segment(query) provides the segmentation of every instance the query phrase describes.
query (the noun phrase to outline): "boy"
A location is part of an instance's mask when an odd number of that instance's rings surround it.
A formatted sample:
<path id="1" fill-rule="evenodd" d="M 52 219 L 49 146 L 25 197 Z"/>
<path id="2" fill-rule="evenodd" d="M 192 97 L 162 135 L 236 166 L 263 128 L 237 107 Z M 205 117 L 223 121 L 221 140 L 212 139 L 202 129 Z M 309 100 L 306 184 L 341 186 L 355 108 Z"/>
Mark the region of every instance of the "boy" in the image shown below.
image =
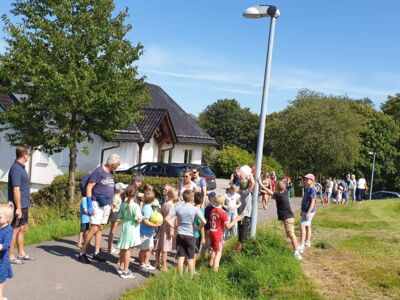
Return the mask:
<path id="1" fill-rule="evenodd" d="M 210 192 L 208 195 L 209 199 L 209 203 L 208 204 L 205 208 L 204 215 L 206 222 L 205 227 L 204 225 L 205 243 L 201 250 L 201 260 L 204 260 L 206 252 L 209 247 L 210 243 L 209 235 L 210 223 L 210 214 L 212 210 L 214 207 L 214 205 L 216 194 L 215 192 Z"/>
<path id="2" fill-rule="evenodd" d="M 196 245 L 195 254 L 198 255 L 202 246 L 204 247 L 205 243 L 206 243 L 204 226 L 200 227 L 202 228 L 196 230 L 195 235 L 196 241 Z M 202 210 L 203 202 L 203 196 L 202 196 L 201 192 L 196 192 L 194 195 L 194 206 L 199 209 L 204 218 L 204 211 Z M 196 217 L 196 226 L 200 226 L 201 225 L 201 221 Z"/>
<path id="3" fill-rule="evenodd" d="M 259 179 L 258 182 L 262 190 L 263 190 L 276 201 L 278 220 L 282 221 L 284 226 L 287 237 L 289 237 L 291 241 L 293 252 L 294 250 L 294 257 L 299 260 L 303 259 L 302 258 L 299 252 L 298 245 L 298 241 L 296 236 L 294 232 L 294 226 L 295 222 L 294 215 L 291 209 L 289 198 L 286 188 L 286 183 L 282 181 L 277 181 L 276 186 L 276 191 L 274 192 L 262 184 L 261 179 Z"/>
<path id="4" fill-rule="evenodd" d="M 140 247 L 139 260 L 140 268 L 145 271 L 156 270 L 149 262 L 152 251 L 154 247 L 154 239 L 153 237 L 155 229 L 159 225 L 154 224 L 149 220 L 153 212 L 152 203 L 154 202 L 155 196 L 154 192 L 151 190 L 149 190 L 144 193 L 144 204 L 142 210 L 142 214 L 144 219 L 140 225 L 140 235 L 142 243 Z"/>
<path id="5" fill-rule="evenodd" d="M 179 275 L 182 276 L 183 272 L 183 265 L 186 258 L 187 261 L 190 277 L 193 277 L 195 269 L 195 262 L 194 258 L 195 250 L 195 230 L 196 216 L 201 222 L 200 229 L 206 224 L 206 220 L 202 215 L 199 209 L 193 206 L 194 194 L 191 190 L 185 190 L 182 194 L 184 203 L 177 205 L 175 209 L 167 216 L 166 220 L 171 227 L 175 228 L 175 224 L 171 220 L 175 215 L 178 221 L 176 242 L 177 244 L 177 255 L 178 259 L 177 262 Z"/>
<path id="6" fill-rule="evenodd" d="M 80 232 L 78 238 L 77 246 L 80 250 L 83 246 L 83 243 L 86 238 L 87 233 L 90 228 L 90 217 L 93 213 L 93 208 L 89 205 L 86 197 L 82 197 L 80 205 L 80 213 L 81 217 Z"/>
<path id="7" fill-rule="evenodd" d="M 229 223 L 228 216 L 226 212 L 221 209 L 223 205 L 225 200 L 223 196 L 217 194 L 215 200 L 215 208 L 211 211 L 210 218 L 210 228 L 209 232 L 210 242 L 210 257 L 209 266 L 212 267 L 214 272 L 218 272 L 220 260 L 222 255 L 223 241 L 223 237 L 224 229 L 230 229 L 235 226 L 237 222 L 243 220 L 245 216 L 236 216 L 234 220 Z"/>
<path id="8" fill-rule="evenodd" d="M 303 253 L 305 247 L 311 247 L 311 223 L 314 216 L 316 212 L 316 203 L 317 193 L 314 187 L 315 180 L 315 176 L 312 174 L 308 174 L 304 176 L 304 186 L 305 184 L 304 195 L 302 200 L 301 209 L 301 243 L 299 247 L 299 252 Z"/>

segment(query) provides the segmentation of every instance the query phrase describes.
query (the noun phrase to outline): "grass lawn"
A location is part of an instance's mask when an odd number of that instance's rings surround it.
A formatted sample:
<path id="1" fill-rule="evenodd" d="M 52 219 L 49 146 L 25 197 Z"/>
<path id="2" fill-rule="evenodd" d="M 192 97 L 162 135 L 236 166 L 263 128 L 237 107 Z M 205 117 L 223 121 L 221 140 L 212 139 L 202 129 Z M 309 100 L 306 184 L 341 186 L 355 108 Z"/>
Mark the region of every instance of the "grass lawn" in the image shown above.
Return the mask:
<path id="1" fill-rule="evenodd" d="M 237 254 L 233 251 L 234 241 L 230 239 L 227 243 L 219 273 L 213 273 L 204 264 L 197 268 L 197 274 L 192 281 L 187 275 L 180 279 L 174 271 L 170 271 L 162 275 L 151 278 L 141 288 L 133 290 L 124 295 L 121 299 L 222 299 L 321 299 L 314 287 L 312 281 L 306 278 L 300 263 L 294 259 L 293 254 L 288 245 L 283 238 L 282 232 L 276 233 L 273 229 L 264 227 L 257 234 L 257 240 L 251 241 L 247 244 L 246 249 L 242 254 Z"/>
<path id="2" fill-rule="evenodd" d="M 366 201 L 360 204 L 340 205 L 332 205 L 325 207 L 319 207 L 313 223 L 314 232 L 313 247 L 305 251 L 303 265 L 307 275 L 316 283 L 318 292 L 326 299 L 400 299 L 400 200 L 382 200 L 380 201 Z"/>

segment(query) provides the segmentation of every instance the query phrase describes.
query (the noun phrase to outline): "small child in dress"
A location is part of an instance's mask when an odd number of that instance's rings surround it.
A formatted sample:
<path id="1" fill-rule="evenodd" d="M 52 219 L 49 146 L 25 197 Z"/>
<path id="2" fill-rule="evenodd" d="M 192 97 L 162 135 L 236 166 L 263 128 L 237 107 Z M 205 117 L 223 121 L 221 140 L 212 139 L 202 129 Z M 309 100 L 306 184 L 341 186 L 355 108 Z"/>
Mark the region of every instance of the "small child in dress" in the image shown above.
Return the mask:
<path id="1" fill-rule="evenodd" d="M 222 255 L 223 242 L 223 238 L 224 228 L 229 229 L 233 227 L 239 221 L 243 220 L 244 216 L 237 216 L 233 221 L 229 222 L 228 216 L 224 210 L 221 209 L 225 201 L 224 196 L 217 194 L 215 200 L 215 206 L 212 210 L 210 216 L 210 228 L 209 232 L 210 242 L 210 257 L 209 266 L 213 268 L 214 272 L 218 272 L 220 260 Z"/>
<path id="2" fill-rule="evenodd" d="M 240 196 L 237 192 L 237 186 L 233 184 L 232 184 L 229 189 L 227 193 L 224 195 L 225 201 L 223 208 L 225 208 L 228 214 L 228 221 L 231 222 L 238 216 L 237 210 L 240 206 L 241 205 Z M 237 224 L 235 224 L 230 230 L 226 230 L 225 232 L 224 239 L 228 239 L 231 235 L 236 236 L 237 236 Z"/>
<path id="3" fill-rule="evenodd" d="M 131 254 L 132 248 L 141 244 L 140 233 L 140 223 L 143 219 L 141 211 L 139 205 L 135 202 L 136 190 L 136 186 L 130 185 L 126 191 L 127 200 L 120 206 L 119 217 L 122 222 L 122 226 L 119 240 L 117 246 L 120 249 L 119 260 L 120 265 L 117 270 L 122 278 L 133 278 L 135 277 L 129 269 L 129 265 Z"/>
<path id="4" fill-rule="evenodd" d="M 118 182 L 115 186 L 115 193 L 113 199 L 109 221 L 111 224 L 108 239 L 108 253 L 113 254 L 117 254 L 118 250 L 113 247 L 113 243 L 114 235 L 116 232 L 118 226 L 119 218 L 119 210 L 122 203 L 122 195 L 124 191 L 124 190 L 129 186 L 121 182 Z"/>
<path id="5" fill-rule="evenodd" d="M 166 218 L 174 209 L 179 200 L 178 196 L 178 192 L 175 188 L 169 187 L 166 195 L 167 197 L 166 201 L 163 204 L 161 210 L 164 220 L 162 224 L 159 229 L 158 237 L 156 245 L 156 268 L 160 269 L 160 256 L 162 262 L 161 269 L 162 273 L 167 271 L 167 254 L 172 251 L 176 249 L 176 232 L 169 224 L 166 220 Z M 172 220 L 173 224 L 176 220 Z"/>
<path id="6" fill-rule="evenodd" d="M 149 261 L 150 259 L 151 253 L 154 247 L 154 237 L 153 237 L 155 230 L 159 225 L 155 224 L 150 221 L 150 218 L 153 213 L 152 204 L 155 198 L 155 194 L 152 190 L 148 190 L 144 192 L 144 204 L 142 208 L 143 221 L 140 227 L 140 234 L 142 243 L 141 244 L 141 249 L 139 253 L 139 258 L 140 268 L 145 271 L 154 270 L 156 268 L 152 266 Z"/>
<path id="7" fill-rule="evenodd" d="M 7 205 L 1 205 L 0 208 L 0 269 L 0 299 L 7 300 L 7 298 L 3 297 L 3 290 L 6 279 L 12 279 L 13 275 L 9 259 L 9 253 L 8 253 L 13 235 L 13 230 L 10 224 L 13 218 L 13 210 L 11 206 Z"/>
<path id="8" fill-rule="evenodd" d="M 80 213 L 81 217 L 80 232 L 78 238 L 77 246 L 80 250 L 81 249 L 83 245 L 83 243 L 86 238 L 87 233 L 90 228 L 90 217 L 93 213 L 93 209 L 90 203 L 89 205 L 86 197 L 82 197 L 80 205 Z"/>

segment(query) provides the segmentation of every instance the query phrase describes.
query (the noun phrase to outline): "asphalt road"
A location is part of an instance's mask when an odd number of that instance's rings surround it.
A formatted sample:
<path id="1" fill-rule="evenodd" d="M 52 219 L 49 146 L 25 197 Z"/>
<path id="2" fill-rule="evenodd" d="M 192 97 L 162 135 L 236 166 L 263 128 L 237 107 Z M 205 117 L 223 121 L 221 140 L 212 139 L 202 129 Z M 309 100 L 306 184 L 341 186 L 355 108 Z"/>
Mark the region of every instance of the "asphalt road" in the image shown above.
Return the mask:
<path id="1" fill-rule="evenodd" d="M 83 264 L 77 261 L 78 250 L 76 246 L 77 236 L 68 238 L 60 239 L 26 247 L 26 253 L 36 258 L 36 261 L 29 261 L 22 265 L 12 265 L 14 278 L 5 282 L 4 296 L 11 300 L 38 299 L 42 300 L 63 299 L 85 300 L 94 299 L 98 300 L 117 299 L 126 291 L 140 286 L 145 281 L 147 277 L 156 275 L 158 271 L 151 273 L 143 273 L 136 268 L 132 268 L 137 277 L 133 279 L 121 279 L 116 272 L 117 256 L 102 254 L 108 259 L 107 263 L 93 262 L 89 265 Z M 275 202 L 271 201 L 268 210 L 258 209 L 258 222 L 262 223 L 277 218 Z M 228 186 L 228 180 L 217 179 L 217 192 L 223 193 Z M 292 201 L 292 210 L 299 210 L 298 198 Z M 103 249 L 106 249 L 106 243 L 103 241 Z M 104 237 L 107 237 L 108 229 L 106 229 Z M 133 262 L 133 266 L 137 266 L 137 262 Z M 88 253 L 93 253 L 91 248 Z M 137 258 L 137 252 L 133 257 Z"/>

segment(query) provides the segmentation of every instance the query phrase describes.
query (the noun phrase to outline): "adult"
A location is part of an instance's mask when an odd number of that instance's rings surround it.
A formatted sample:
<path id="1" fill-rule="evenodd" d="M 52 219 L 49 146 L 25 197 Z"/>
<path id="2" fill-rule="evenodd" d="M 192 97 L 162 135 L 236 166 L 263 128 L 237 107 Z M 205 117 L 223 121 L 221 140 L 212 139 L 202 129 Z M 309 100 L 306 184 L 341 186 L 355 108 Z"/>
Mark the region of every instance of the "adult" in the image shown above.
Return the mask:
<path id="1" fill-rule="evenodd" d="M 245 241 L 250 230 L 251 219 L 252 207 L 252 192 L 254 188 L 255 183 L 254 181 L 254 177 L 251 175 L 248 177 L 241 176 L 241 179 L 239 187 L 239 192 L 241 204 L 238 210 L 238 215 L 244 217 L 238 224 L 238 241 L 236 245 L 236 251 L 239 252 L 242 250 L 244 241 Z"/>
<path id="2" fill-rule="evenodd" d="M 360 174 L 360 176 L 358 180 L 357 181 L 356 198 L 356 199 L 358 202 L 362 202 L 364 198 L 365 193 L 368 187 L 367 188 L 367 184 L 366 179 L 365 179 L 363 174 Z"/>
<path id="3" fill-rule="evenodd" d="M 354 202 L 356 201 L 356 197 L 357 181 L 355 175 L 356 174 L 351 174 L 350 178 L 350 182 L 351 182 L 349 185 L 349 191 L 352 197 L 352 201 Z"/>
<path id="4" fill-rule="evenodd" d="M 198 191 L 196 183 L 191 180 L 192 179 L 192 175 L 190 170 L 188 168 L 184 173 L 184 177 L 183 181 L 180 182 L 179 187 L 179 197 L 183 202 L 183 193 L 185 190 L 189 190 L 193 192 L 194 193 Z"/>
<path id="5" fill-rule="evenodd" d="M 331 177 L 330 177 L 326 180 L 325 185 L 325 195 L 324 195 L 326 200 L 323 202 L 326 202 L 326 204 L 329 204 L 332 197 L 332 195 L 334 184 Z"/>
<path id="6" fill-rule="evenodd" d="M 195 183 L 197 187 L 197 191 L 201 193 L 202 201 L 202 207 L 204 206 L 206 202 L 207 188 L 207 183 L 205 179 L 201 177 L 200 176 L 201 167 L 196 167 L 192 169 L 193 178 L 192 179 L 194 183 Z"/>
<path id="7" fill-rule="evenodd" d="M 86 238 L 78 258 L 82 263 L 90 263 L 90 262 L 86 255 L 87 248 L 90 243 L 92 238 L 96 235 L 95 250 L 92 260 L 96 260 L 100 262 L 104 262 L 107 260 L 100 256 L 100 246 L 104 224 L 107 224 L 111 208 L 111 205 L 114 194 L 114 188 L 115 186 L 113 176 L 113 172 L 117 169 L 120 164 L 120 156 L 113 154 L 108 157 L 106 164 L 97 168 L 91 173 L 86 190 L 86 195 L 89 202 L 92 201 L 93 210 L 93 214 L 91 217 L 91 228 Z"/>
<path id="8" fill-rule="evenodd" d="M 14 229 L 13 237 L 11 242 L 9 254 L 10 263 L 15 264 L 23 264 L 24 261 L 31 261 L 35 259 L 24 252 L 24 236 L 28 229 L 28 221 L 30 202 L 30 191 L 29 178 L 25 166 L 29 159 L 30 154 L 28 146 L 18 146 L 16 149 L 16 159 L 9 170 L 8 179 L 8 198 L 14 207 L 14 217 L 11 225 Z M 17 257 L 15 257 L 14 251 L 15 245 L 17 245 L 18 251 Z"/>
<path id="9" fill-rule="evenodd" d="M 274 193 L 275 191 L 275 189 L 277 181 L 277 177 L 275 171 L 272 171 L 270 174 L 270 183 L 271 189 Z"/>

